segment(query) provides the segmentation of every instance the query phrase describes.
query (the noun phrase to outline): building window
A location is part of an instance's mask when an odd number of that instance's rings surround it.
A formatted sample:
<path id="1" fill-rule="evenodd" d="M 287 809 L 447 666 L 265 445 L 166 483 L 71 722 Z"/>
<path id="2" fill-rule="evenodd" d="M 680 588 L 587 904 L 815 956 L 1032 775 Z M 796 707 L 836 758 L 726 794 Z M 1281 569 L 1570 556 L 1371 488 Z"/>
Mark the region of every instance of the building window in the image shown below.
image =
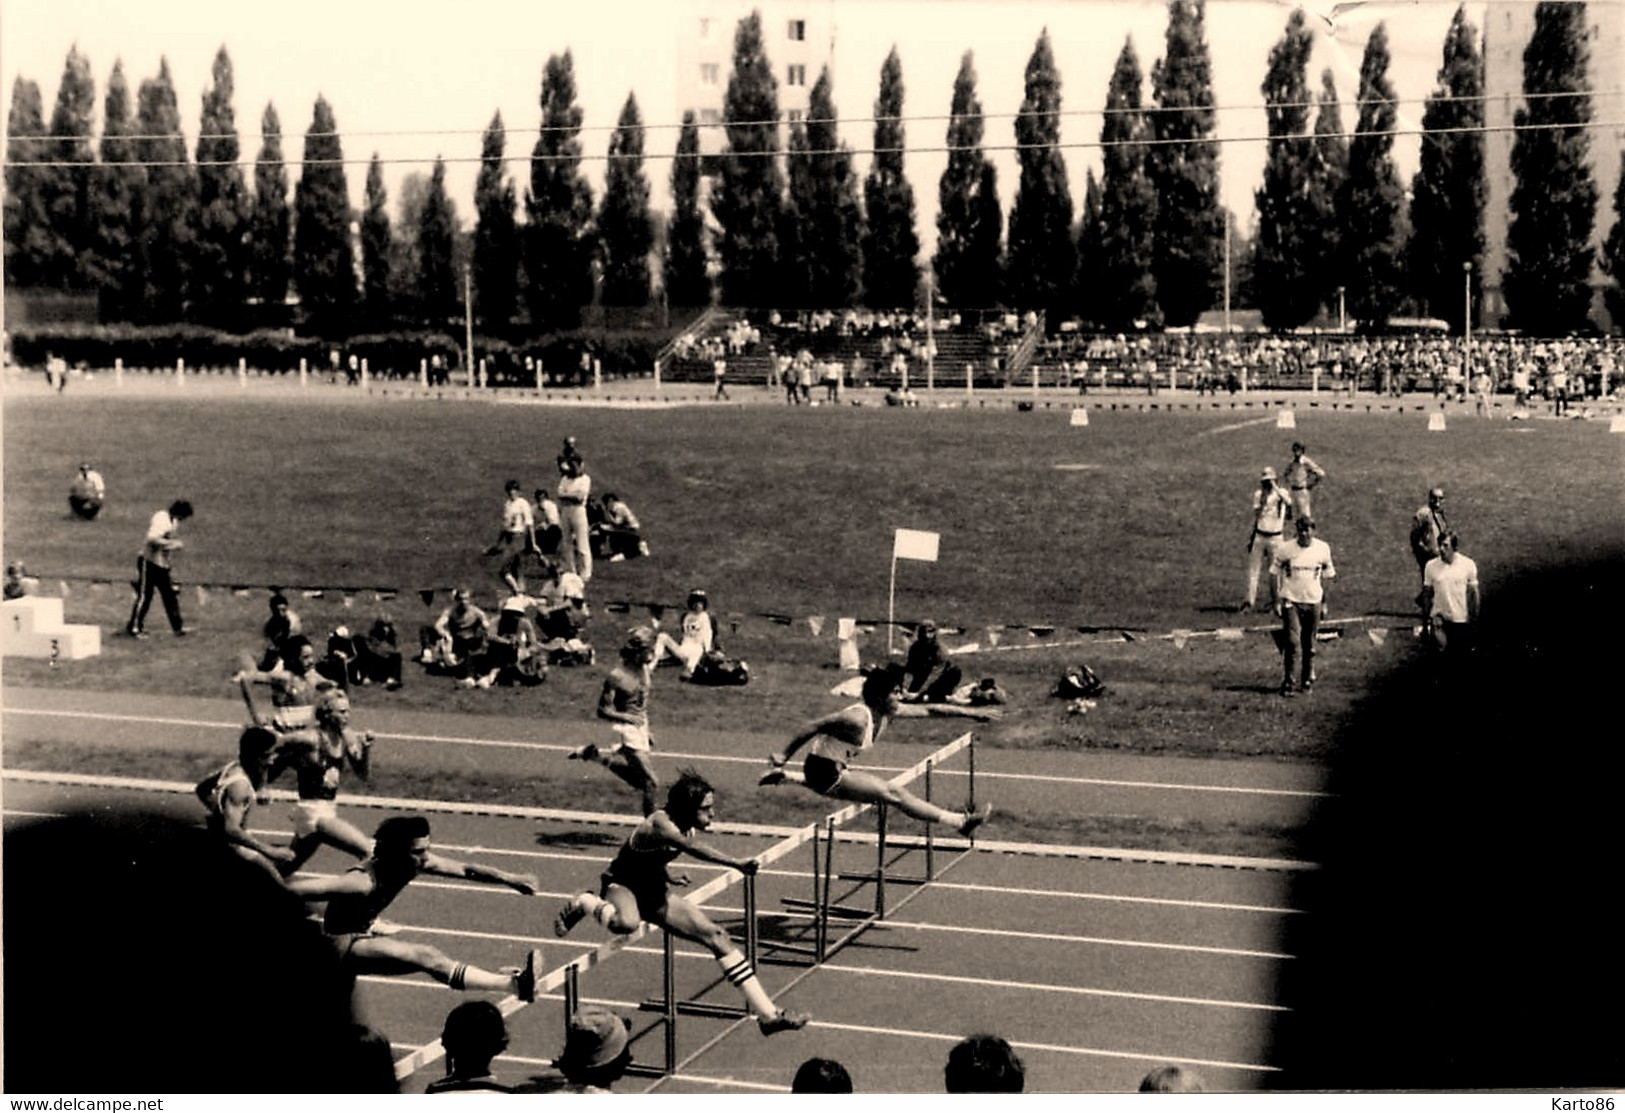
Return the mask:
<path id="1" fill-rule="evenodd" d="M 712 20 L 709 18 L 700 18 L 699 23 L 699 37 L 702 39 L 708 39 Z"/>
<path id="2" fill-rule="evenodd" d="M 701 83 L 708 86 L 715 86 L 719 84 L 720 68 L 719 63 L 701 63 Z"/>
<path id="3" fill-rule="evenodd" d="M 703 125 L 715 126 L 721 124 L 721 118 L 720 111 L 715 108 L 702 108 L 699 112 L 699 122 Z"/>
<path id="4" fill-rule="evenodd" d="M 801 122 L 804 114 L 801 109 L 789 109 L 787 112 L 787 122 L 793 124 Z"/>
<path id="5" fill-rule="evenodd" d="M 802 64 L 789 64 L 787 68 L 786 85 L 791 86 L 806 86 L 806 66 Z"/>
<path id="6" fill-rule="evenodd" d="M 788 24 L 788 39 L 792 41 L 805 41 L 806 35 L 806 24 L 805 20 L 790 20 Z"/>

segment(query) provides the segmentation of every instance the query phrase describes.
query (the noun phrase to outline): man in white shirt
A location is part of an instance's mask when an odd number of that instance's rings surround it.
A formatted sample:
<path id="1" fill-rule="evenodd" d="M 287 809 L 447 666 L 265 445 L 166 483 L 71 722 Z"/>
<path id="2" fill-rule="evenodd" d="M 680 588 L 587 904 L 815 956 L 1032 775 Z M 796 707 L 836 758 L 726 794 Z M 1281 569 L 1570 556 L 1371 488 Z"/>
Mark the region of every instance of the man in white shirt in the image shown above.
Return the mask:
<path id="1" fill-rule="evenodd" d="M 82 519 L 91 520 L 97 516 L 105 500 L 105 485 L 102 475 L 87 462 L 81 462 L 75 477 L 70 486 L 69 501 L 73 514 Z"/>
<path id="2" fill-rule="evenodd" d="M 561 475 L 557 489 L 557 499 L 560 510 L 562 533 L 560 556 L 565 567 L 581 576 L 584 581 L 592 579 L 593 563 L 586 503 L 591 494 L 591 479 L 580 456 L 560 455 L 559 464 Z"/>
<path id="3" fill-rule="evenodd" d="M 1248 559 L 1245 600 L 1239 610 L 1244 614 L 1256 607 L 1258 582 L 1261 574 L 1272 570 L 1274 551 L 1281 542 L 1285 520 L 1290 516 L 1291 504 L 1289 496 L 1277 484 L 1276 472 L 1271 466 L 1262 470 L 1259 487 L 1254 493 L 1252 501 L 1252 528 L 1247 545 Z"/>
<path id="4" fill-rule="evenodd" d="M 180 524 L 192 516 L 193 508 L 188 500 L 180 499 L 153 514 L 145 537 L 142 551 L 138 558 L 138 579 L 135 584 L 136 598 L 126 629 L 129 636 L 145 639 L 144 622 L 155 593 L 160 596 L 175 636 L 185 636 L 187 632 L 179 609 L 178 596 L 171 578 L 171 553 L 185 545 L 175 536 Z"/>
<path id="5" fill-rule="evenodd" d="M 496 542 L 484 551 L 487 556 L 503 555 L 504 559 L 500 571 L 503 580 L 511 592 L 518 594 L 523 592 L 520 576 L 523 558 L 529 553 L 538 552 L 534 517 L 530 502 L 521 494 L 521 486 L 517 480 L 510 479 L 505 485 L 505 500 L 502 512 L 502 527 Z"/>
<path id="6" fill-rule="evenodd" d="M 1276 601 L 1275 608 L 1283 623 L 1280 642 L 1284 660 L 1284 671 L 1281 696 L 1294 696 L 1295 667 L 1301 658 L 1301 689 L 1306 695 L 1313 690 L 1315 639 L 1319 624 L 1326 614 L 1325 583 L 1336 576 L 1329 545 L 1316 537 L 1314 519 L 1298 518 L 1295 541 L 1282 544 L 1277 548 L 1272 567 Z"/>
<path id="7" fill-rule="evenodd" d="M 1439 537 L 1439 555 L 1431 560 L 1423 571 L 1423 609 L 1426 632 L 1439 650 L 1453 649 L 1458 652 L 1467 647 L 1471 630 L 1479 615 L 1480 595 L 1476 562 L 1459 552 L 1459 539 L 1455 531 L 1447 531 Z"/>

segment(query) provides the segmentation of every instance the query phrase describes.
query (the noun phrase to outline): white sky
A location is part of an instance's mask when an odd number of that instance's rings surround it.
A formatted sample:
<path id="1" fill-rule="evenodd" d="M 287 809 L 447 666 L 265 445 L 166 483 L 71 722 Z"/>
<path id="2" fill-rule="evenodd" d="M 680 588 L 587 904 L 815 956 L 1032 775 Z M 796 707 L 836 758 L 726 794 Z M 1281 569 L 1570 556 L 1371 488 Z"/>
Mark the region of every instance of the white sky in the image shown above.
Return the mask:
<path id="1" fill-rule="evenodd" d="M 472 193 L 482 132 L 499 108 L 508 130 L 508 156 L 527 156 L 535 140 L 541 74 L 548 55 L 571 48 L 585 124 L 586 171 L 598 193 L 609 132 L 629 91 L 635 92 L 647 125 L 676 125 L 675 22 L 689 10 L 682 0 L 603 0 L 589 4 L 539 0 L 464 0 L 459 4 L 362 0 L 283 0 L 271 5 L 215 0 L 6 0 L 0 7 L 0 78 L 8 111 L 13 83 L 19 74 L 40 83 L 48 121 L 67 51 L 76 43 L 91 61 L 98 111 L 113 62 L 122 57 L 132 93 L 166 56 L 175 82 L 184 129 L 194 150 L 202 97 L 216 49 L 224 43 L 234 63 L 236 115 L 246 169 L 252 169 L 264 105 L 274 102 L 282 122 L 285 158 L 298 160 L 318 93 L 332 103 L 343 141 L 352 198 L 359 207 L 367 160 L 376 150 L 385 160 L 393 210 L 404 174 L 429 171 L 436 154 L 448 158 L 448 185 L 465 226 L 473 220 Z M 1146 75 L 1163 50 L 1166 7 L 1150 0 L 765 0 L 761 8 L 775 18 L 815 3 L 834 12 L 837 40 L 833 78 L 838 111 L 847 119 L 870 116 L 884 56 L 895 42 L 903 62 L 906 116 L 946 116 L 961 53 L 973 49 L 986 114 L 1014 114 L 1023 96 L 1022 73 L 1041 30 L 1049 28 L 1061 73 L 1064 111 L 1062 144 L 1094 143 L 1112 66 L 1126 36 L 1132 36 Z M 1221 140 L 1222 198 L 1245 222 L 1265 163 L 1260 85 L 1269 53 L 1295 4 L 1248 0 L 1209 0 L 1207 20 Z M 1394 55 L 1390 75 L 1401 101 L 1400 127 L 1415 127 L 1434 81 L 1455 0 L 1343 3 L 1335 28 L 1315 12 L 1331 9 L 1331 0 L 1304 4 L 1317 39 L 1308 77 L 1313 91 L 1325 66 L 1336 73 L 1347 128 L 1352 129 L 1360 56 L 1371 28 L 1385 19 Z M 906 156 L 927 256 L 934 241 L 937 182 L 945 156 L 923 151 Z M 1086 167 L 1099 167 L 1098 151 L 1084 147 L 1065 151 L 1075 210 L 1081 210 Z M 941 147 L 947 121 L 933 118 L 906 125 L 910 148 Z M 668 206 L 669 157 L 651 157 L 646 164 L 657 207 Z M 1018 180 L 1014 155 L 993 151 L 1007 210 Z M 645 146 L 652 156 L 669 156 L 677 140 L 675 127 L 650 129 Z M 989 118 L 984 141 L 989 147 L 1013 144 L 1013 120 Z M 1415 169 L 1418 140 L 1402 136 L 1394 149 L 1406 182 Z M 847 123 L 841 137 L 856 150 L 870 145 L 872 124 Z M 529 174 L 522 162 L 511 165 L 521 196 Z M 1480 5 L 1468 10 L 1481 25 Z"/>

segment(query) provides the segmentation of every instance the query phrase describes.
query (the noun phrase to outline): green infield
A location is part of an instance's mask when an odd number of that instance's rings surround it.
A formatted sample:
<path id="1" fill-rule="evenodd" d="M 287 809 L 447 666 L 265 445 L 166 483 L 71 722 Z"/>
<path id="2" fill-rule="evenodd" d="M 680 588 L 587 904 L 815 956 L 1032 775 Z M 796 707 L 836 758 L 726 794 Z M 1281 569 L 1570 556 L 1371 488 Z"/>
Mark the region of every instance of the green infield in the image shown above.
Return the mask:
<path id="1" fill-rule="evenodd" d="M 1411 655 L 1417 572 L 1406 546 L 1408 523 L 1432 484 L 1446 487 L 1451 520 L 1481 570 L 1486 609 L 1521 570 L 1613 552 L 1625 533 L 1621 446 L 1604 422 L 1478 420 L 1452 412 L 1446 432 L 1429 432 L 1425 413 L 1331 413 L 1299 406 L 1295 431 L 1258 409 L 1137 412 L 1094 402 L 1088 426 L 1070 426 L 1065 410 L 704 407 L 646 410 L 397 400 L 239 398 L 222 391 L 208 397 L 20 396 L 7 401 L 4 432 L 6 559 L 23 559 L 53 595 L 67 576 L 69 621 L 99 623 L 105 636 L 102 656 L 53 668 L 38 660 L 7 660 L 7 683 L 228 697 L 234 656 L 257 647 L 269 586 L 327 590 L 318 598 L 289 592 L 310 633 L 392 612 L 409 655 L 452 584 L 467 584 L 490 607 L 498 601 L 496 567 L 480 553 L 496 536 L 504 480 L 553 488 L 561 438 L 577 437 L 598 492 L 618 491 L 641 518 L 652 556 L 600 567 L 590 589 L 600 667 L 556 670 L 535 690 L 461 691 L 409 664 L 405 689 L 359 700 L 579 722 L 589 716 L 607 656 L 651 601 L 678 606 L 693 586 L 709 591 L 728 652 L 751 662 L 752 684 L 740 690 L 695 689 L 659 673 L 657 720 L 785 737 L 802 719 L 836 708 L 836 619 L 884 620 L 895 528 L 939 532 L 939 560 L 897 564 L 897 619 L 941 622 L 970 679 L 993 675 L 1012 695 L 1003 719 L 983 730 L 992 745 L 1055 750 L 1114 749 L 1202 756 L 1325 757 L 1340 723 L 1376 677 Z M 1323 646 L 1315 697 L 1288 702 L 1273 696 L 1280 672 L 1268 613 L 1240 616 L 1252 493 L 1262 466 L 1283 467 L 1297 438 L 1330 474 L 1315 494 L 1320 536 L 1331 544 L 1339 574 L 1329 594 L 1331 618 L 1360 618 Z M 156 614 L 147 643 L 121 638 L 137 551 L 148 515 L 179 496 L 197 507 L 175 565 L 193 638 L 173 640 Z M 109 482 L 109 505 L 92 524 L 68 516 L 66 487 L 78 459 L 92 460 Z M 1091 710 L 1072 714 L 1048 690 L 1067 663 L 1091 664 L 1111 689 Z M 866 662 L 885 656 L 884 626 L 859 636 Z"/>

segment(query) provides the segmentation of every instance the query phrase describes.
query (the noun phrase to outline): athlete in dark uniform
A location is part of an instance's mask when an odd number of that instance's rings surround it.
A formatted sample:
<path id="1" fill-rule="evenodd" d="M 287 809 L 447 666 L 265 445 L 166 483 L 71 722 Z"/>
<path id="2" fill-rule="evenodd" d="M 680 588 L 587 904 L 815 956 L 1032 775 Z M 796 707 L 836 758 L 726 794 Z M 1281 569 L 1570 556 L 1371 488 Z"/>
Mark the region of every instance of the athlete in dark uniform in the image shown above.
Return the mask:
<path id="1" fill-rule="evenodd" d="M 373 935 L 374 922 L 402 890 L 422 872 L 508 886 L 527 896 L 535 895 L 538 886 L 536 877 L 444 858 L 431 852 L 429 822 L 421 816 L 394 816 L 383 821 L 376 830 L 371 854 L 342 875 L 292 879 L 287 886 L 308 901 L 328 901 L 323 928 L 340 954 L 343 966 L 353 975 L 368 974 L 394 976 L 423 972 L 455 990 L 512 992 L 525 1001 L 533 1001 L 541 952 L 530 950 L 523 968 L 515 973 L 497 973 L 452 960 L 437 948 Z"/>
<path id="2" fill-rule="evenodd" d="M 291 850 L 266 843 L 248 833 L 248 816 L 265 783 L 266 774 L 277 739 L 271 731 L 258 727 L 249 727 L 240 737 L 237 758 L 197 784 L 195 791 L 208 813 L 206 823 L 210 833 L 227 843 L 238 855 L 276 874 L 278 866 L 292 862 L 294 856 Z"/>
<path id="3" fill-rule="evenodd" d="M 688 769 L 668 791 L 664 810 L 656 810 L 632 832 L 602 877 L 598 895 L 583 891 L 562 908 L 555 919 L 555 934 L 562 937 L 589 914 L 614 934 L 631 934 L 646 920 L 677 936 L 710 949 L 726 978 L 741 990 L 764 1035 L 805 1027 L 807 1014 L 778 1008 L 761 985 L 750 961 L 739 951 L 725 931 L 692 902 L 670 891 L 671 886 L 688 884 L 687 875 L 671 873 L 670 864 L 683 853 L 753 875 L 758 864 L 751 860 L 737 860 L 691 837 L 694 831 L 707 831 L 713 823 L 714 794 L 711 786 L 697 773 Z"/>

